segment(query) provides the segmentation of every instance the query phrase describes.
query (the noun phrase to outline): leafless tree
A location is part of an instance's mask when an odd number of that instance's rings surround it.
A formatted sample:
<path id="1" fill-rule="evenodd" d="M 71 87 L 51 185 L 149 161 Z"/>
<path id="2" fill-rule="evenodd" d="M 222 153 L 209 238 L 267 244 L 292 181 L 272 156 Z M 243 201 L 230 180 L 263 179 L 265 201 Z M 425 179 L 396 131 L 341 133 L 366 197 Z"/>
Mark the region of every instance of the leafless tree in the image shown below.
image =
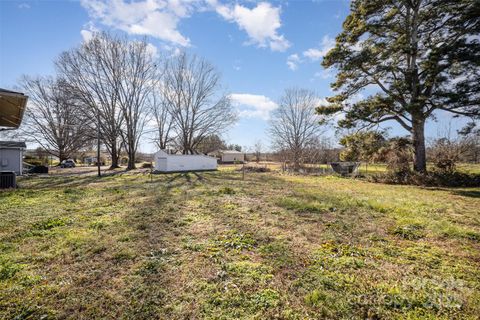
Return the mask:
<path id="1" fill-rule="evenodd" d="M 148 44 L 144 41 L 115 40 L 123 48 L 124 54 L 123 56 L 124 60 L 120 62 L 122 75 L 120 81 L 118 102 L 121 112 L 123 120 L 123 126 L 120 132 L 128 157 L 128 161 L 127 170 L 135 169 L 135 158 L 138 147 L 139 141 L 143 133 L 147 116 L 147 101 L 150 94 L 154 88 L 154 83 L 158 81 L 156 69 L 152 54 L 148 51 Z"/>
<path id="2" fill-rule="evenodd" d="M 148 99 L 148 103 L 151 115 L 153 119 L 155 128 L 155 136 L 154 141 L 156 145 L 159 149 L 166 149 L 173 140 L 172 132 L 172 128 L 173 122 L 171 115 L 168 109 L 168 104 L 166 100 L 163 95 L 162 86 L 162 73 L 157 71 L 157 80 L 154 82 L 152 91 Z"/>
<path id="3" fill-rule="evenodd" d="M 70 93 L 64 82 L 60 79 L 41 77 L 35 78 L 23 77 L 22 82 L 23 88 L 29 97 L 29 104 L 26 110 L 26 116 L 25 123 L 22 127 L 23 133 L 40 145 L 52 155 L 58 157 L 60 161 L 64 160 L 71 157 L 91 140 L 91 128 L 88 120 L 81 111 L 82 105 Z"/>
<path id="4" fill-rule="evenodd" d="M 275 149 L 280 150 L 287 153 L 294 166 L 295 171 L 299 170 L 306 147 L 320 135 L 321 128 L 319 124 L 319 119 L 315 112 L 319 100 L 315 93 L 304 89 L 292 88 L 286 90 L 279 103 L 279 107 L 273 112 L 270 122 L 270 133 Z"/>
<path id="5" fill-rule="evenodd" d="M 62 53 L 56 63 L 59 72 L 68 82 L 69 90 L 73 93 L 86 105 L 85 112 L 95 124 L 106 147 L 111 156 L 112 161 L 111 168 L 118 168 L 118 161 L 121 149 L 121 131 L 124 119 L 120 102 L 120 94 L 122 83 L 126 76 L 124 68 L 125 59 L 124 41 L 104 33 L 98 33 L 89 41 L 84 43 L 79 47 L 66 52 Z"/>
<path id="6" fill-rule="evenodd" d="M 208 62 L 195 56 L 189 56 L 184 52 L 165 61 L 162 91 L 163 97 L 173 121 L 173 127 L 176 138 L 176 142 L 184 154 L 195 153 L 198 145 L 208 136 L 221 133 L 237 120 L 237 115 L 233 108 L 227 95 L 220 94 L 220 73 Z"/>
<path id="7" fill-rule="evenodd" d="M 254 145 L 254 152 L 257 164 L 260 160 L 263 147 L 261 140 L 257 140 Z"/>

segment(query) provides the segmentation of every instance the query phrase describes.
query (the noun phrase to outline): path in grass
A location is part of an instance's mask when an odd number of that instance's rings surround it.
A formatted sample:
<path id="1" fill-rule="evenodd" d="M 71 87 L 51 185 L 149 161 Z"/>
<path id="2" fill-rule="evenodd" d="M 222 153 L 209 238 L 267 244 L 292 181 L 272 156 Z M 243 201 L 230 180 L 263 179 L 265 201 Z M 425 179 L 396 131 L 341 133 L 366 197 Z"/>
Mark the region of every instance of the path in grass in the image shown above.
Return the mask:
<path id="1" fill-rule="evenodd" d="M 251 318 L 315 319 L 320 318 L 475 318 L 480 312 L 480 242 L 479 189 L 454 189 L 434 190 L 403 186 L 391 186 L 331 177 L 303 177 L 272 174 L 249 174 L 244 182 L 238 173 L 224 171 L 197 175 L 159 175 L 152 178 L 142 174 L 121 174 L 100 179 L 90 176 L 23 180 L 21 190 L 0 193 L 0 318 L 30 318 L 46 317 L 163 319 L 196 318 L 226 319 Z"/>

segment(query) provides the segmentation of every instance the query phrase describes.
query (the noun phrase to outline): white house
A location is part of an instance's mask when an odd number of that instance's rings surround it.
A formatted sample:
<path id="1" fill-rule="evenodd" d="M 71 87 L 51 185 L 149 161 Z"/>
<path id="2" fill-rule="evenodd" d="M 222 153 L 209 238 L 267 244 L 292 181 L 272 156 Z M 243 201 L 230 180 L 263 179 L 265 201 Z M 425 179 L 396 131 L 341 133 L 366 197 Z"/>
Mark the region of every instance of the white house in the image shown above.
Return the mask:
<path id="1" fill-rule="evenodd" d="M 14 172 L 18 175 L 22 175 L 23 163 L 23 154 L 26 148 L 25 142 L 11 141 L 0 141 L 0 171 L 10 171 Z"/>
<path id="2" fill-rule="evenodd" d="M 217 160 L 213 157 L 202 155 L 183 155 L 169 154 L 162 150 L 160 150 L 154 154 L 155 171 L 162 172 L 175 172 L 198 171 L 208 171 L 217 169 Z"/>
<path id="3" fill-rule="evenodd" d="M 229 163 L 242 162 L 242 164 L 245 160 L 245 156 L 244 153 L 234 150 L 215 150 L 217 151 L 210 152 L 209 155 L 217 157 L 220 161 L 222 163 Z"/>

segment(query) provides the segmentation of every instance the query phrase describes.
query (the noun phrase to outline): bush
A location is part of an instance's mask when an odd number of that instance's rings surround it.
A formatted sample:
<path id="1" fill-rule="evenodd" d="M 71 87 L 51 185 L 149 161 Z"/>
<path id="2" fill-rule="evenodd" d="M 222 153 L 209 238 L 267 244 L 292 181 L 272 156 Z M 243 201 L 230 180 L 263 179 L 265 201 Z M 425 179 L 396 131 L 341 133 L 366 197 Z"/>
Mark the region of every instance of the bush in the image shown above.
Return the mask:
<path id="1" fill-rule="evenodd" d="M 407 184 L 434 187 L 480 187 L 480 175 L 476 174 L 471 174 L 456 172 L 449 173 L 447 172 L 434 171 L 425 173 L 407 172 L 402 173 L 394 172 L 389 172 L 384 174 L 371 176 L 367 178 L 369 181 L 381 183 L 394 184 Z"/>
<path id="2" fill-rule="evenodd" d="M 148 168 L 152 168 L 152 163 L 143 163 L 141 166 L 141 168 L 145 168 L 144 169 Z"/>
<path id="3" fill-rule="evenodd" d="M 269 172 L 272 170 L 267 167 L 253 166 L 244 166 L 246 167 L 237 169 L 237 171 L 241 171 L 245 170 L 245 172 L 251 172 L 260 173 Z"/>
<path id="4" fill-rule="evenodd" d="M 395 175 L 400 179 L 404 179 L 410 173 L 411 169 L 411 165 L 410 163 L 412 159 L 413 149 L 411 140 L 407 138 L 394 138 L 389 141 L 388 146 L 381 149 L 377 155 L 377 160 L 383 158 L 387 161 L 387 168 L 391 173 Z"/>
<path id="5" fill-rule="evenodd" d="M 446 138 L 442 138 L 435 141 L 435 142 L 431 148 L 432 150 L 432 158 L 435 166 L 438 171 L 450 174 L 455 172 L 456 164 L 460 161 L 461 156 L 468 148 L 465 144 L 460 141 L 453 141 Z"/>

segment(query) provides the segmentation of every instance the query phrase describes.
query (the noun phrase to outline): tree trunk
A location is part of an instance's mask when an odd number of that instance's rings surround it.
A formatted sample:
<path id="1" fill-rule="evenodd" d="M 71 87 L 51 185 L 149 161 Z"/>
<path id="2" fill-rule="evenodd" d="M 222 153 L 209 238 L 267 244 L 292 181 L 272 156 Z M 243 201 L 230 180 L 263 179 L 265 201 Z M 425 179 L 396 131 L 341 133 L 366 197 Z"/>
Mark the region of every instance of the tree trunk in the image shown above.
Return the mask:
<path id="1" fill-rule="evenodd" d="M 298 152 L 296 149 L 293 154 L 294 170 L 294 172 L 299 172 L 300 170 L 300 161 L 299 157 Z"/>
<path id="2" fill-rule="evenodd" d="M 117 168 L 119 168 L 119 156 L 118 156 L 116 143 L 113 143 L 111 147 L 111 154 L 112 162 L 110 168 L 110 170 Z M 97 161 L 100 161 L 100 159 L 97 159 Z"/>
<path id="3" fill-rule="evenodd" d="M 60 164 L 63 160 L 66 160 L 65 154 L 64 154 L 63 150 L 59 150 L 58 156 Z"/>
<path id="4" fill-rule="evenodd" d="M 128 156 L 128 161 L 127 170 L 131 170 L 136 169 L 135 162 L 135 152 L 131 151 L 129 151 Z"/>
<path id="5" fill-rule="evenodd" d="M 412 134 L 412 138 L 414 150 L 414 170 L 417 172 L 426 172 L 426 157 L 425 138 L 424 134 L 425 120 L 422 118 L 417 118 L 413 118 Z"/>

